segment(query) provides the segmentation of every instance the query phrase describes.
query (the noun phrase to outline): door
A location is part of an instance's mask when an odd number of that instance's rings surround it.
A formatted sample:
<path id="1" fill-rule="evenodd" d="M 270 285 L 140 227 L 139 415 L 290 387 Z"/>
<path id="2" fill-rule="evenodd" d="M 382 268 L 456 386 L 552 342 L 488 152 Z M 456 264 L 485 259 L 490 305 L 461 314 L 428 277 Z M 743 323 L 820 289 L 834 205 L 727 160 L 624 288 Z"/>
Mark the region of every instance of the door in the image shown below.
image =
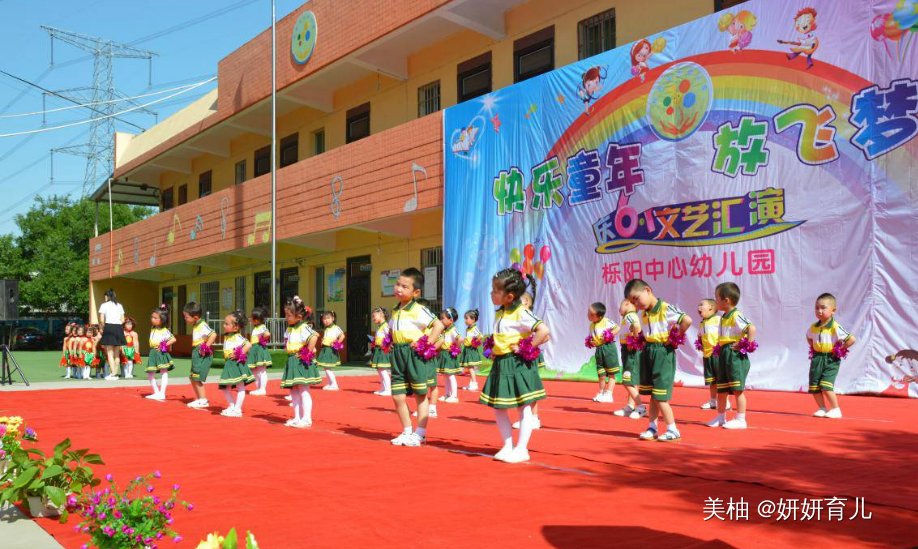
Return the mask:
<path id="1" fill-rule="evenodd" d="M 368 349 L 368 340 L 367 336 L 370 332 L 370 294 L 372 267 L 369 255 L 355 258 L 348 258 L 347 263 L 346 297 L 347 305 L 347 346 L 348 356 L 353 360 L 361 360 L 366 356 Z"/>
<path id="2" fill-rule="evenodd" d="M 292 297 L 299 294 L 299 276 L 297 267 L 285 268 L 279 271 L 280 283 L 280 303 L 283 304 Z"/>
<path id="3" fill-rule="evenodd" d="M 260 307 L 265 307 L 273 315 L 271 300 L 271 274 L 269 270 L 265 272 L 258 272 L 254 274 L 254 305 Z"/>

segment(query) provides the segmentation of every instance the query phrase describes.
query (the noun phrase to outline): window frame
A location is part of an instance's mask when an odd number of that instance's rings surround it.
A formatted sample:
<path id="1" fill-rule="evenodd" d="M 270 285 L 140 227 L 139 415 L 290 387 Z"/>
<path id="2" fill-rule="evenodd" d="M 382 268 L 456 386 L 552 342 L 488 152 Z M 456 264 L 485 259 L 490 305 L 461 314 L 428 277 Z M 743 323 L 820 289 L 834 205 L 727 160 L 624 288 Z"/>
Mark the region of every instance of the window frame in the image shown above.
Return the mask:
<path id="1" fill-rule="evenodd" d="M 269 174 L 271 170 L 271 147 L 270 144 L 254 151 L 253 160 L 253 177 L 259 177 L 266 174 Z M 259 172 L 259 161 L 266 161 L 267 163 L 265 171 Z"/>
<path id="2" fill-rule="evenodd" d="M 493 74 L 492 55 L 490 50 L 483 54 L 458 64 L 457 67 L 457 103 L 461 103 L 492 92 L 493 90 Z M 487 71 L 488 77 L 488 84 L 487 89 L 464 94 L 463 87 L 463 80 Z"/>
<path id="3" fill-rule="evenodd" d="M 346 143 L 351 143 L 370 136 L 371 134 L 371 110 L 370 103 L 368 102 L 348 110 L 346 117 Z M 365 119 L 366 121 L 366 135 L 356 135 L 352 133 L 352 125 Z"/>
<path id="4" fill-rule="evenodd" d="M 247 163 L 247 159 L 242 159 L 234 164 L 234 184 L 237 185 L 246 182 Z"/>
<path id="5" fill-rule="evenodd" d="M 178 190 L 177 204 L 180 205 L 188 203 L 188 187 L 187 183 L 179 185 Z"/>
<path id="6" fill-rule="evenodd" d="M 440 111 L 441 109 L 441 85 L 439 79 L 429 83 L 418 87 L 418 117 L 422 117 Z M 435 89 L 435 97 L 425 94 L 426 90 Z M 436 103 L 431 109 L 431 103 Z"/>
<path id="7" fill-rule="evenodd" d="M 617 41 L 617 24 L 615 8 L 610 8 L 578 22 L 577 32 L 578 40 L 578 59 L 582 60 L 615 48 Z M 595 27 L 599 27 L 599 35 L 600 48 L 605 48 L 593 53 L 585 51 L 588 45 L 586 35 L 589 29 Z M 612 23 L 611 34 L 611 45 L 607 48 L 604 47 L 605 29 L 604 24 L 610 19 Z"/>
<path id="8" fill-rule="evenodd" d="M 322 128 L 317 130 L 312 133 L 313 137 L 313 155 L 318 155 L 323 153 L 327 151 L 326 144 L 326 137 L 325 130 L 326 129 Z M 321 148 L 320 145 L 320 136 L 321 138 Z"/>
<path id="9" fill-rule="evenodd" d="M 299 149 L 299 132 L 295 132 L 283 138 L 280 141 L 278 165 L 281 168 L 291 165 L 299 161 L 298 155 Z M 292 159 L 284 156 L 291 154 L 292 152 Z"/>
<path id="10" fill-rule="evenodd" d="M 202 198 L 211 194 L 212 194 L 212 170 L 207 170 L 199 175 L 198 187 L 198 198 Z"/>
<path id="11" fill-rule="evenodd" d="M 170 210 L 175 207 L 174 192 L 174 185 L 162 190 L 160 194 L 160 206 L 162 212 Z"/>
<path id="12" fill-rule="evenodd" d="M 514 41 L 514 83 L 521 82 L 533 77 L 549 72 L 555 68 L 555 35 L 554 24 L 522 38 Z M 521 73 L 521 61 L 524 56 L 532 54 L 542 50 L 548 48 L 550 56 L 550 62 L 548 66 L 544 66 L 528 71 L 525 73 Z"/>

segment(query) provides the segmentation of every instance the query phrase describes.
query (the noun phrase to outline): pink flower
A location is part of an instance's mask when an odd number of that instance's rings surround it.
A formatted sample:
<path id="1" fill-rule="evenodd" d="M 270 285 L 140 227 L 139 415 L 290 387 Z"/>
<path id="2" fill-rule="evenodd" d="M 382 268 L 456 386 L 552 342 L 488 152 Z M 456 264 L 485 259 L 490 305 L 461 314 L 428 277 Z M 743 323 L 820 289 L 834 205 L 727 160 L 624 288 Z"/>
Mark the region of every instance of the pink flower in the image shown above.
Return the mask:
<path id="1" fill-rule="evenodd" d="M 540 347 L 533 345 L 533 337 L 530 336 L 519 341 L 517 355 L 527 362 L 533 362 L 537 360 L 541 353 Z"/>
<path id="2" fill-rule="evenodd" d="M 640 351 L 644 349 L 646 342 L 642 332 L 640 332 L 636 335 L 630 335 L 626 337 L 626 346 L 629 350 L 634 351 Z"/>
<path id="3" fill-rule="evenodd" d="M 595 347 L 593 340 L 593 336 L 592 335 L 588 335 L 585 339 L 584 345 L 585 343 L 586 348 L 591 349 Z"/>
<path id="4" fill-rule="evenodd" d="M 173 538 L 173 540 L 176 544 L 177 543 L 181 542 L 183 539 L 180 535 L 178 535 Z"/>
<path id="5" fill-rule="evenodd" d="M 172 488 L 174 492 L 175 491 L 179 491 L 180 487 L 180 485 L 178 484 L 174 484 Z"/>
<path id="6" fill-rule="evenodd" d="M 263 347 L 267 347 L 270 342 L 270 338 L 266 332 L 261 332 L 263 333 L 259 334 L 258 343 Z"/>
<path id="7" fill-rule="evenodd" d="M 695 347 L 698 351 L 702 351 L 705 349 L 704 348 L 701 336 L 698 336 L 695 341 L 694 343 Z"/>
<path id="8" fill-rule="evenodd" d="M 312 363 L 315 357 L 315 353 L 308 348 L 305 344 L 300 350 L 298 354 L 300 360 L 304 365 L 308 365 Z"/>
<path id="9" fill-rule="evenodd" d="M 758 343 L 753 340 L 749 340 L 748 337 L 743 337 L 737 344 L 737 352 L 742 355 L 746 356 L 751 353 L 755 352 L 758 347 Z"/>
<path id="10" fill-rule="evenodd" d="M 120 519 L 124 516 L 123 515 L 119 510 L 114 510 L 113 512 L 113 516 L 118 519 Z"/>
<path id="11" fill-rule="evenodd" d="M 168 341 L 164 340 L 159 343 L 159 351 L 163 353 L 167 353 L 169 352 L 169 348 Z"/>
<path id="12" fill-rule="evenodd" d="M 186 505 L 186 509 L 189 511 L 195 510 L 194 509 L 194 505 L 189 503 L 189 504 Z"/>
<path id="13" fill-rule="evenodd" d="M 154 491 L 154 487 L 151 485 L 147 485 L 146 487 L 146 491 L 149 493 L 151 493 Z"/>
<path id="14" fill-rule="evenodd" d="M 158 479 L 162 476 L 159 470 L 157 470 L 153 473 L 153 477 Z"/>

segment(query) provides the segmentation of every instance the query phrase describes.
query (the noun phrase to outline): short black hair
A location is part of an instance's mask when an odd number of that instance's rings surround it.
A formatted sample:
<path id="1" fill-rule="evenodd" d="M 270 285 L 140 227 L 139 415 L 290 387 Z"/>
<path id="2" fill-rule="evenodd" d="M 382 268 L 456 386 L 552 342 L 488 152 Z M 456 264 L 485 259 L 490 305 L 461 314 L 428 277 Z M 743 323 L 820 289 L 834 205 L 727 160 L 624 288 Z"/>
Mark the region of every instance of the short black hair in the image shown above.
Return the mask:
<path id="1" fill-rule="evenodd" d="M 422 289 L 424 285 L 425 279 L 424 274 L 418 269 L 413 267 L 409 267 L 401 272 L 399 276 L 406 277 L 412 279 L 413 289 L 418 290 Z"/>
<path id="2" fill-rule="evenodd" d="M 183 308 L 183 312 L 188 314 L 194 317 L 199 317 L 199 318 L 203 316 L 203 310 L 200 304 L 194 301 L 192 301 L 185 304 Z"/>
<path id="3" fill-rule="evenodd" d="M 738 305 L 741 295 L 740 287 L 733 282 L 723 282 L 716 287 L 715 291 L 715 295 L 730 302 L 734 306 Z"/>
<path id="4" fill-rule="evenodd" d="M 624 289 L 624 296 L 627 300 L 632 293 L 641 291 L 647 288 L 651 288 L 650 285 L 641 279 L 636 278 L 629 281 L 626 285 Z"/>
<path id="5" fill-rule="evenodd" d="M 450 307 L 441 311 L 438 316 L 441 318 L 445 316 L 445 317 L 454 322 L 458 319 L 458 313 L 455 308 Z"/>
<path id="6" fill-rule="evenodd" d="M 267 308 L 259 306 L 255 306 L 252 310 L 251 316 L 253 320 L 257 320 L 263 322 L 269 316 L 268 313 Z"/>
<path id="7" fill-rule="evenodd" d="M 595 302 L 590 305 L 590 307 L 595 313 L 601 317 L 605 317 L 607 310 L 605 304 L 601 302 Z"/>
<path id="8" fill-rule="evenodd" d="M 477 309 L 473 309 L 465 312 L 464 317 L 470 318 L 474 321 L 477 322 L 479 319 L 479 310 Z"/>
<path id="9" fill-rule="evenodd" d="M 822 293 L 817 299 L 817 301 L 824 300 L 830 300 L 833 304 L 833 305 L 837 307 L 837 303 L 836 299 L 834 295 L 830 293 Z"/>

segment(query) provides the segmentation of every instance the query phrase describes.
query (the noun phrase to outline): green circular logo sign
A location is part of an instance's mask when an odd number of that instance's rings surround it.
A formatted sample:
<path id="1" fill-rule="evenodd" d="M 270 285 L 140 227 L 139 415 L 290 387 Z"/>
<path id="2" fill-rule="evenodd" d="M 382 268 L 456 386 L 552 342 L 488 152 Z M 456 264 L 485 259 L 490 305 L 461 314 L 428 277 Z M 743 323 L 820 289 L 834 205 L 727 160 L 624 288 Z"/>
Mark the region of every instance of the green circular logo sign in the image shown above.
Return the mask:
<path id="1" fill-rule="evenodd" d="M 669 141 L 679 141 L 692 135 L 701 125 L 707 117 L 713 102 L 714 91 L 710 76 L 704 68 L 693 62 L 684 62 L 672 66 L 661 74 L 653 86 L 647 97 L 647 115 L 653 132 L 662 139 Z"/>
<path id="2" fill-rule="evenodd" d="M 297 18 L 293 28 L 291 42 L 291 53 L 294 61 L 300 64 L 305 64 L 311 56 L 315 47 L 317 35 L 317 24 L 315 16 L 312 11 L 306 11 Z"/>

